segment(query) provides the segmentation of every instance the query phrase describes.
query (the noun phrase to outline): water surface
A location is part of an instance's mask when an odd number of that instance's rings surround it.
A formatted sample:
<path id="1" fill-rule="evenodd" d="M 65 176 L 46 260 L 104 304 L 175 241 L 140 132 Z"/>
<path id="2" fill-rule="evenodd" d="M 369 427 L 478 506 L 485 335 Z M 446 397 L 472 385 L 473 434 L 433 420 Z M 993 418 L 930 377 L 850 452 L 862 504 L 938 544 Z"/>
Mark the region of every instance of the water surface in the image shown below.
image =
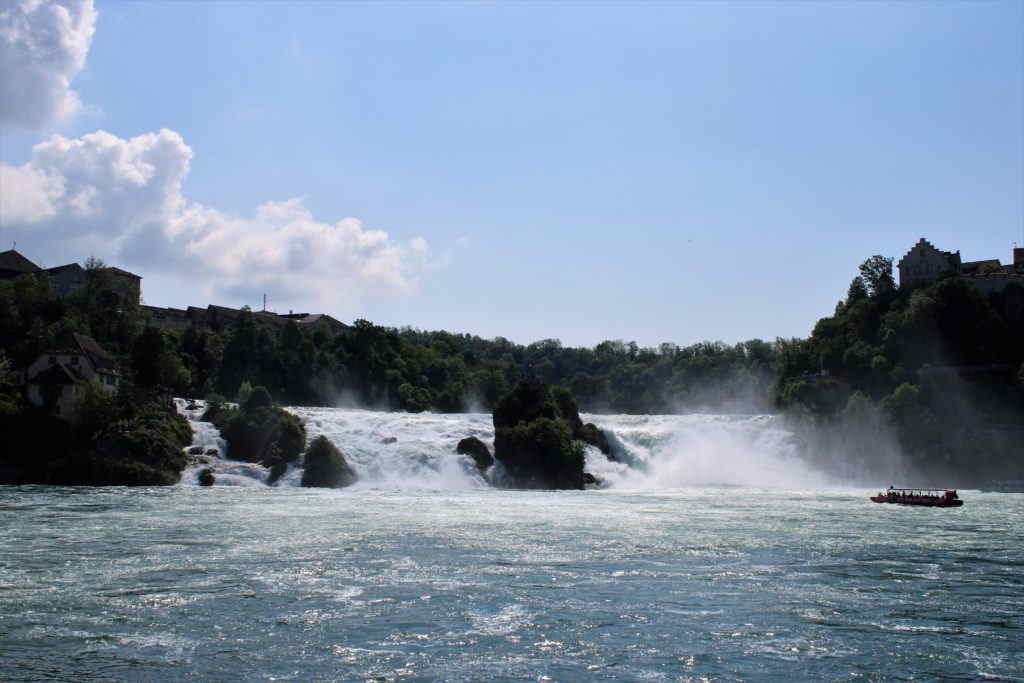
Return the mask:
<path id="1" fill-rule="evenodd" d="M 796 491 L 723 486 L 571 492 L 521 492 L 482 487 L 451 489 L 358 488 L 332 492 L 297 488 L 180 486 L 160 489 L 0 487 L 0 680 L 426 679 L 430 680 L 649 679 L 1024 678 L 1021 615 L 1024 608 L 1023 495 L 964 492 L 962 509 L 930 509 L 871 504 L 866 490 Z"/>

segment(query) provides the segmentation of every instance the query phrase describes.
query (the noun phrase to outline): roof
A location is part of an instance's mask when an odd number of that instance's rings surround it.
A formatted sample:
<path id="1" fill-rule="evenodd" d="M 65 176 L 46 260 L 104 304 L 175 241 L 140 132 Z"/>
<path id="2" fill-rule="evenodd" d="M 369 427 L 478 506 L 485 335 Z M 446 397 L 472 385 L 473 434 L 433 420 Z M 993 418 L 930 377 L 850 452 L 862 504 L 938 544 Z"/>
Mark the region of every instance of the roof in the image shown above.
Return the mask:
<path id="1" fill-rule="evenodd" d="M 97 342 L 90 337 L 76 333 L 73 333 L 72 337 L 82 352 L 88 356 L 94 367 L 98 370 L 112 370 L 116 367 L 113 357 L 100 347 Z"/>
<path id="2" fill-rule="evenodd" d="M 983 268 L 988 267 L 993 268 L 998 270 L 1002 270 L 1002 265 L 998 259 L 987 259 L 977 261 L 963 262 L 961 265 L 961 273 L 968 274 L 980 273 Z"/>
<path id="3" fill-rule="evenodd" d="M 339 329 L 347 329 L 349 326 L 327 314 L 311 314 L 299 321 L 302 324 L 313 324 L 322 322 L 327 324 L 332 327 Z"/>
<path id="4" fill-rule="evenodd" d="M 31 273 L 40 271 L 40 267 L 32 262 L 15 250 L 11 249 L 0 253 L 0 270 L 12 271 L 24 273 Z"/>
<path id="5" fill-rule="evenodd" d="M 62 363 L 58 362 L 37 374 L 27 381 L 32 384 L 51 385 L 67 385 L 79 383 L 83 380 L 80 374 Z"/>
<path id="6" fill-rule="evenodd" d="M 285 325 L 288 321 L 287 319 L 274 313 L 262 311 L 256 311 L 250 310 L 249 312 L 254 320 L 272 323 L 278 325 Z M 230 319 L 234 319 L 240 316 L 244 312 L 240 309 L 236 309 L 210 304 L 207 310 L 212 314 Z"/>
<path id="7" fill-rule="evenodd" d="M 106 267 L 106 270 L 114 274 L 141 280 L 142 277 L 122 269 L 115 267 Z"/>
<path id="8" fill-rule="evenodd" d="M 76 269 L 85 272 L 78 263 L 65 264 L 65 265 L 48 268 L 46 268 L 44 272 L 49 273 L 55 273 L 57 272 L 71 269 L 72 270 Z"/>
<path id="9" fill-rule="evenodd" d="M 907 258 L 912 253 L 917 249 L 930 249 L 951 260 L 955 259 L 959 257 L 959 252 L 944 251 L 938 249 L 926 239 L 922 237 L 911 248 L 900 260 L 897 265 L 901 266 Z"/>

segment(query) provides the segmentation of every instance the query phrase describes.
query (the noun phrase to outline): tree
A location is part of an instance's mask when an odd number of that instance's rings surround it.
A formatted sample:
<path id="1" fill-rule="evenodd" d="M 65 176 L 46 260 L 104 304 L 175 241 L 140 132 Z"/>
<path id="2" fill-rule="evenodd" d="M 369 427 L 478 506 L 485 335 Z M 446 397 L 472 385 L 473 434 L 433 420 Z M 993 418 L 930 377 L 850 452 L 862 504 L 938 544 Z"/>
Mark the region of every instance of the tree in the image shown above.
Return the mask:
<path id="1" fill-rule="evenodd" d="M 871 296 L 875 296 L 892 291 L 895 287 L 893 276 L 893 258 L 874 255 L 862 263 L 859 268 L 862 280 Z"/>
<path id="2" fill-rule="evenodd" d="M 852 280 L 848 290 L 846 301 L 847 305 L 851 304 L 868 296 L 868 292 L 863 276 L 857 276 Z M 865 268 L 862 264 L 861 269 Z"/>
<path id="3" fill-rule="evenodd" d="M 187 389 L 191 381 L 191 375 L 173 349 L 174 345 L 169 342 L 165 333 L 151 325 L 145 329 L 135 342 L 131 357 L 136 382 L 140 385 L 148 387 L 163 386 L 179 391 Z"/>

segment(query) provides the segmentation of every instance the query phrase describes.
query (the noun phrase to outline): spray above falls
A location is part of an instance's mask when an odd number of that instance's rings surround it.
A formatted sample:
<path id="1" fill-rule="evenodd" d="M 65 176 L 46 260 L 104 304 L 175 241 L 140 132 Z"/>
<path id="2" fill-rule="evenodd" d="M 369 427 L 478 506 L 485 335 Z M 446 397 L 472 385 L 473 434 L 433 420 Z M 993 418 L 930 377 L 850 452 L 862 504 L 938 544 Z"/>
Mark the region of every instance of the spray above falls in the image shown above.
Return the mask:
<path id="1" fill-rule="evenodd" d="M 651 490 L 715 486 L 802 488 L 822 485 L 827 482 L 800 458 L 797 440 L 776 415 L 685 415 L 586 415 L 610 438 L 615 458 L 614 462 L 589 445 L 586 450 L 586 471 L 594 475 L 602 488 Z M 382 412 L 356 409 L 296 407 L 287 409 L 303 420 L 309 441 L 322 434 L 340 449 L 360 478 L 353 488 L 451 490 L 485 488 L 501 481 L 500 462 L 482 474 L 469 457 L 454 452 L 459 441 L 472 435 L 492 447 L 495 434 L 489 413 L 442 414 Z M 210 465 L 217 471 L 217 485 L 260 485 L 266 481 L 267 468 L 220 457 Z M 192 422 L 198 443 L 223 448 L 211 424 Z M 302 470 L 293 466 L 277 485 L 298 487 Z M 192 484 L 196 478 L 191 468 L 182 477 L 183 484 Z M 196 421 L 202 410 L 182 411 L 189 418 Z"/>

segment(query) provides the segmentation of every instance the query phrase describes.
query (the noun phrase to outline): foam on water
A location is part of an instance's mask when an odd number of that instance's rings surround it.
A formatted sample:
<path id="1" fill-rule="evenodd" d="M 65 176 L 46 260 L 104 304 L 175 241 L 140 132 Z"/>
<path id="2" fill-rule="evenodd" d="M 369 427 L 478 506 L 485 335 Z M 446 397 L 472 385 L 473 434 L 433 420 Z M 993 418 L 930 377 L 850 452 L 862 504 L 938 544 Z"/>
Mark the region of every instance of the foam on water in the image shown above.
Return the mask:
<path id="1" fill-rule="evenodd" d="M 187 453 L 199 446 L 203 451 L 202 455 L 190 456 L 191 463 L 182 473 L 179 485 L 198 486 L 198 475 L 205 469 L 213 469 L 216 474 L 216 485 L 225 486 L 262 486 L 267 479 L 268 469 L 258 464 L 232 460 L 227 457 L 227 444 L 213 424 L 201 421 L 201 417 L 205 413 L 207 406 L 205 401 L 176 398 L 175 403 L 178 412 L 187 418 L 193 433 L 193 443 L 185 449 Z"/>
<path id="2" fill-rule="evenodd" d="M 360 478 L 356 486 L 391 489 L 422 489 L 453 490 L 483 488 L 489 485 L 470 458 L 455 453 L 458 442 L 465 437 L 474 436 L 488 442 L 494 441 L 490 415 L 483 414 L 388 413 L 363 410 L 321 408 L 288 408 L 303 420 L 310 440 L 323 434 L 341 450 Z"/>
<path id="3" fill-rule="evenodd" d="M 777 417 L 769 415 L 726 415 L 691 414 L 687 415 L 588 415 L 583 419 L 594 422 L 608 434 L 619 462 L 611 462 L 595 449 L 587 449 L 587 469 L 610 487 L 632 489 L 664 489 L 712 486 L 752 486 L 774 488 L 800 488 L 823 485 L 823 479 L 800 460 L 793 437 Z"/>
<path id="4" fill-rule="evenodd" d="M 607 433 L 617 460 L 610 460 L 592 446 L 586 449 L 586 470 L 597 477 L 605 488 L 646 490 L 712 486 L 753 486 L 775 488 L 821 487 L 825 482 L 798 458 L 795 440 L 777 417 L 769 415 L 583 415 Z M 493 429 L 490 415 L 482 413 L 448 414 L 381 412 L 355 409 L 288 407 L 304 422 L 309 440 L 323 434 L 340 449 L 359 476 L 358 488 L 454 490 L 484 488 L 501 481 L 500 463 L 481 475 L 470 458 L 455 453 L 457 443 L 465 437 L 476 436 L 493 449 Z M 261 466 L 218 458 L 198 463 L 186 472 L 182 482 L 193 483 L 203 467 L 213 467 L 221 485 L 257 485 L 266 480 L 267 470 Z M 212 425 L 196 421 L 206 407 L 200 401 L 191 409 L 179 398 L 179 410 L 190 419 L 196 437 L 195 444 L 225 452 L 225 445 Z M 299 485 L 301 469 L 293 467 L 278 486 Z"/>

